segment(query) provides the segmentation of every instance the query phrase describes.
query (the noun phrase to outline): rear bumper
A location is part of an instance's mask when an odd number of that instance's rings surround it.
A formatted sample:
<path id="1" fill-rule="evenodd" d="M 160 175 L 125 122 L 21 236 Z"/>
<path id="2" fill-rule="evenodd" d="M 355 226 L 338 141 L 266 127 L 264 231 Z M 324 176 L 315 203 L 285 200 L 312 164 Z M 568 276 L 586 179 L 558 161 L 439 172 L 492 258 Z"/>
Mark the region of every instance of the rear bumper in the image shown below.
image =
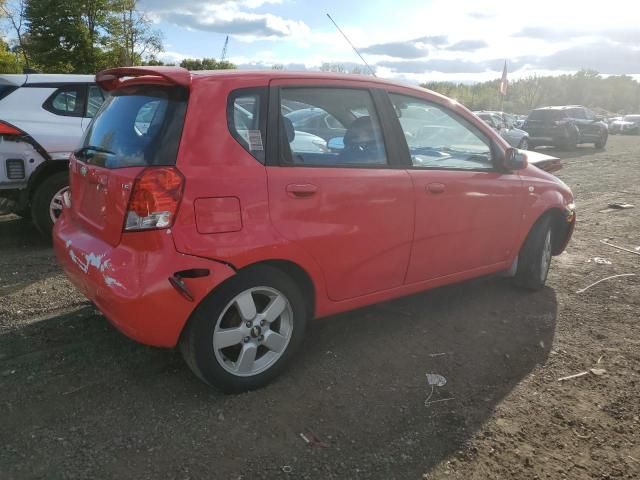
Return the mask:
<path id="1" fill-rule="evenodd" d="M 183 327 L 194 309 L 204 297 L 223 281 L 235 274 L 234 270 L 223 263 L 178 253 L 175 248 L 170 230 L 163 230 L 123 234 L 120 244 L 114 247 L 86 232 L 66 210 L 55 224 L 53 238 L 55 253 L 63 269 L 74 285 L 97 306 L 114 326 L 127 336 L 141 343 L 161 347 L 172 347 L 176 345 Z M 190 302 L 174 288 L 168 280 L 175 272 L 194 268 L 208 269 L 210 273 L 207 277 L 183 280 L 194 298 Z"/>

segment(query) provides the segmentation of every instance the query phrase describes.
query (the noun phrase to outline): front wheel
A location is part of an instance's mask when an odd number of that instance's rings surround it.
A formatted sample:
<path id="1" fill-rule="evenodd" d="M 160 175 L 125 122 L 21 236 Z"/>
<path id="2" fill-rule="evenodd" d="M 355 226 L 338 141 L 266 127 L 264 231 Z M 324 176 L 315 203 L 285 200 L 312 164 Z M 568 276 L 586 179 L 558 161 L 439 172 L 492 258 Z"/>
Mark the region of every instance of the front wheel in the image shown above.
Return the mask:
<path id="1" fill-rule="evenodd" d="M 63 204 L 63 195 L 69 189 L 68 176 L 68 172 L 64 171 L 53 174 L 44 180 L 37 188 L 33 196 L 31 203 L 31 214 L 34 224 L 43 236 L 50 238 L 52 233 L 53 225 L 62 212 Z"/>
<path id="2" fill-rule="evenodd" d="M 553 235 L 551 225 L 551 218 L 547 216 L 538 220 L 531 230 L 518 256 L 518 263 L 514 281 L 517 286 L 532 290 L 536 290 L 541 289 L 545 285 L 549 270 L 552 256 Z"/>
<path id="3" fill-rule="evenodd" d="M 268 266 L 256 266 L 239 272 L 202 301 L 193 314 L 181 338 L 180 345 L 183 357 L 194 373 L 204 381 L 228 393 L 236 393 L 262 387 L 271 381 L 284 370 L 302 342 L 308 315 L 305 300 L 300 290 L 290 277 L 278 269 Z"/>
<path id="4" fill-rule="evenodd" d="M 530 148 L 529 142 L 527 137 L 523 137 L 518 146 L 519 149 L 524 150 L 529 150 Z"/>

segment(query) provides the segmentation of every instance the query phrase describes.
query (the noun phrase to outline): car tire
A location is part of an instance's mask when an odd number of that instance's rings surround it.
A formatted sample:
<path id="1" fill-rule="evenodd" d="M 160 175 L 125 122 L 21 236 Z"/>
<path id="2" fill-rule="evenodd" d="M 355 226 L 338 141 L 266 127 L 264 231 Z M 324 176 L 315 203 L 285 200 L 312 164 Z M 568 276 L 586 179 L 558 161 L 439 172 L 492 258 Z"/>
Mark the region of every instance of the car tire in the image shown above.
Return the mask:
<path id="1" fill-rule="evenodd" d="M 607 142 L 608 136 L 607 134 L 603 134 L 599 140 L 594 143 L 594 145 L 596 149 L 600 149 L 604 148 Z"/>
<path id="2" fill-rule="evenodd" d="M 527 137 L 523 137 L 518 146 L 519 149 L 524 150 L 528 150 L 532 149 L 532 148 Z"/>
<path id="3" fill-rule="evenodd" d="M 54 223 L 54 218 L 57 218 L 55 212 L 61 212 L 62 206 L 62 195 L 68 188 L 68 184 L 69 177 L 68 172 L 64 171 L 53 174 L 38 185 L 32 198 L 31 205 L 31 214 L 33 222 L 42 235 L 50 239 Z"/>
<path id="4" fill-rule="evenodd" d="M 194 311 L 180 339 L 180 349 L 186 362 L 194 373 L 203 381 L 228 393 L 238 393 L 263 387 L 274 379 L 287 367 L 303 340 L 308 314 L 303 294 L 294 281 L 282 271 L 268 265 L 261 265 L 244 269 L 228 280 L 206 297 Z M 273 317 L 281 309 L 281 314 Z"/>
<path id="5" fill-rule="evenodd" d="M 548 274 L 551 262 L 553 243 L 553 234 L 550 216 L 544 216 L 535 223 L 528 235 L 519 253 L 517 269 L 514 278 L 515 285 L 521 288 L 532 290 L 538 290 L 544 287 Z"/>

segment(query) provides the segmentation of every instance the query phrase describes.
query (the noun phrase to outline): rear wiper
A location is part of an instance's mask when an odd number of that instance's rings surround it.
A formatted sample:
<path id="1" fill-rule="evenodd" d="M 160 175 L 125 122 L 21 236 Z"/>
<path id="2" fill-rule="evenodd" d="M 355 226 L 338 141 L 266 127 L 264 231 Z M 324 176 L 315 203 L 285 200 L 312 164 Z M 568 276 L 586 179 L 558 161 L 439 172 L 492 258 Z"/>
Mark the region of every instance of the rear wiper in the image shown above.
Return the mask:
<path id="1" fill-rule="evenodd" d="M 74 155 L 79 158 L 90 158 L 87 154 L 91 152 L 95 154 L 96 153 L 102 153 L 106 154 L 115 155 L 115 153 L 107 149 L 101 147 L 88 145 L 81 148 L 75 151 Z"/>

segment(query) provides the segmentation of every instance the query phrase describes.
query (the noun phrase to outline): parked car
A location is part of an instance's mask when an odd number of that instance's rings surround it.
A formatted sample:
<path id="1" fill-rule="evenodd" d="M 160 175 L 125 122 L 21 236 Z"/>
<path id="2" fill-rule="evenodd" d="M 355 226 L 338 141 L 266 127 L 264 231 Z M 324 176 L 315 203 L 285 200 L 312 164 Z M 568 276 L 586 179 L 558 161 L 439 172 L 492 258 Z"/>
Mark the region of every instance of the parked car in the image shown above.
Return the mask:
<path id="1" fill-rule="evenodd" d="M 94 75 L 55 75 L 29 74 L 25 75 L 0 75 L 0 214 L 13 212 L 25 216 L 31 216 L 34 223 L 44 235 L 50 236 L 52 227 L 62 208 L 62 195 L 68 187 L 68 161 L 70 153 L 76 148 L 84 131 L 104 100 L 104 92 L 95 84 Z"/>
<path id="2" fill-rule="evenodd" d="M 321 108 L 313 107 L 296 110 L 286 114 L 286 118 L 290 119 L 295 129 L 307 132 L 322 138 L 326 141 L 338 137 L 342 137 L 346 134 L 346 129 L 340 121 L 332 115 Z"/>
<path id="3" fill-rule="evenodd" d="M 64 209 L 54 228 L 54 249 L 66 274 L 118 329 L 139 342 L 160 347 L 179 346 L 188 364 L 198 377 L 229 392 L 262 387 L 282 372 L 300 346 L 309 320 L 483 275 L 499 273 L 512 277 L 518 286 L 537 290 L 545 284 L 552 256 L 563 252 L 575 225 L 574 200 L 569 187 L 552 175 L 527 163 L 527 153 L 511 148 L 497 133 L 460 104 L 425 90 L 373 78 L 293 72 L 189 72 L 177 67 L 124 67 L 98 73 L 97 82 L 111 93 L 70 161 L 71 190 L 64 195 Z M 327 111 L 346 127 L 341 149 L 313 153 L 297 152 L 292 121 L 282 114 L 278 102 L 299 101 Z M 254 104 L 246 135 L 237 128 L 235 105 Z M 145 133 L 135 130 L 135 119 L 153 101 L 157 110 Z M 426 115 L 420 128 L 404 111 L 435 110 L 439 115 Z"/>
<path id="4" fill-rule="evenodd" d="M 612 134 L 640 135 L 640 115 L 626 115 L 620 119 L 612 122 L 609 127 L 609 133 Z"/>
<path id="5" fill-rule="evenodd" d="M 475 113 L 486 123 L 493 128 L 512 146 L 524 150 L 529 150 L 529 137 L 528 133 L 515 127 L 514 125 L 515 119 L 511 116 L 502 112 L 486 111 L 476 111 Z"/>
<path id="6" fill-rule="evenodd" d="M 573 149 L 578 144 L 593 143 L 596 148 L 604 148 L 608 138 L 608 128 L 602 117 L 597 116 L 587 108 L 580 106 L 555 106 L 535 109 L 530 113 L 522 127 L 530 136 L 529 141 L 531 148 L 539 146 L 554 146 L 567 149 Z"/>

